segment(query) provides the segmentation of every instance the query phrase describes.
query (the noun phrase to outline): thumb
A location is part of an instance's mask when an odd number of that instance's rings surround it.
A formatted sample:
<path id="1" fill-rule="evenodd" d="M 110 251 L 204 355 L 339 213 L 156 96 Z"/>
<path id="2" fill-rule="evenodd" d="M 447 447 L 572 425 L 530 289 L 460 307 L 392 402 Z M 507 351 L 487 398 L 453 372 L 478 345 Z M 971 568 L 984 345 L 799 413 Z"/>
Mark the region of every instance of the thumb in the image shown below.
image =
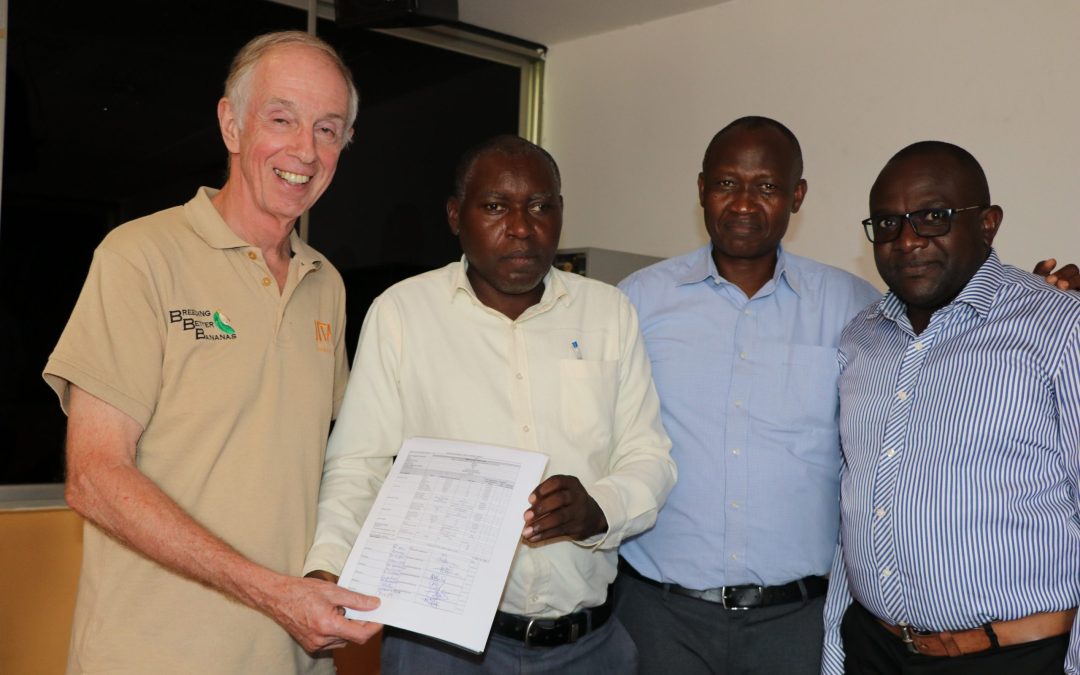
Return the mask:
<path id="1" fill-rule="evenodd" d="M 338 587 L 330 599 L 334 604 L 338 605 L 359 611 L 368 611 L 376 609 L 381 603 L 379 598 L 354 592 L 340 587 Z"/>
<path id="2" fill-rule="evenodd" d="M 1052 272 L 1057 263 L 1055 258 L 1050 258 L 1040 262 L 1035 266 L 1034 273 L 1042 276 L 1046 276 Z"/>

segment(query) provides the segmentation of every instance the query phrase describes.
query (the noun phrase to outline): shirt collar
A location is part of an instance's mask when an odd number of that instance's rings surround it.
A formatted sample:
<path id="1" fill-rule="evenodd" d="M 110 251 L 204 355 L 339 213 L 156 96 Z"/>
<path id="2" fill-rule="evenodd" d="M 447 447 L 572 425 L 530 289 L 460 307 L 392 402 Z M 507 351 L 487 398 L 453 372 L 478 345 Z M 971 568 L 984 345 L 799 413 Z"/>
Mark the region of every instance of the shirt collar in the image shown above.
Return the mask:
<path id="1" fill-rule="evenodd" d="M 556 274 L 554 268 L 548 270 L 543 279 L 544 291 L 539 302 L 525 311 L 519 319 L 524 318 L 561 300 L 568 304 L 572 301 L 572 295 L 560 276 Z M 477 297 L 467 276 L 468 260 L 463 254 L 459 263 L 455 264 L 450 277 L 450 284 L 449 288 L 451 301 L 460 292 L 467 294 L 476 304 L 484 305 Z"/>
<path id="2" fill-rule="evenodd" d="M 727 284 L 731 283 L 719 273 L 714 260 L 711 254 L 712 248 L 711 244 L 703 247 L 693 254 L 686 271 L 676 279 L 676 286 L 699 283 L 711 278 L 718 284 Z M 781 244 L 777 249 L 777 259 L 772 280 L 773 286 L 778 286 L 781 280 L 797 295 L 801 294 L 798 271 L 789 266 L 789 259 Z"/>
<path id="3" fill-rule="evenodd" d="M 208 246 L 216 249 L 253 248 L 251 244 L 245 241 L 229 227 L 211 201 L 220 190 L 202 186 L 196 194 L 185 206 L 188 213 L 188 220 L 196 234 L 206 242 Z M 296 261 L 313 269 L 319 269 L 323 263 L 323 256 L 301 239 L 294 229 L 290 234 L 290 246 Z"/>
<path id="4" fill-rule="evenodd" d="M 972 277 L 961 291 L 948 305 L 965 304 L 971 307 L 981 319 L 985 320 L 988 316 L 995 298 L 1004 278 L 1004 268 L 995 249 L 991 248 L 989 256 Z M 906 304 L 897 297 L 893 292 L 889 291 L 878 303 L 877 308 L 866 317 L 870 319 L 882 316 L 894 322 L 900 322 L 900 316 L 906 316 Z"/>

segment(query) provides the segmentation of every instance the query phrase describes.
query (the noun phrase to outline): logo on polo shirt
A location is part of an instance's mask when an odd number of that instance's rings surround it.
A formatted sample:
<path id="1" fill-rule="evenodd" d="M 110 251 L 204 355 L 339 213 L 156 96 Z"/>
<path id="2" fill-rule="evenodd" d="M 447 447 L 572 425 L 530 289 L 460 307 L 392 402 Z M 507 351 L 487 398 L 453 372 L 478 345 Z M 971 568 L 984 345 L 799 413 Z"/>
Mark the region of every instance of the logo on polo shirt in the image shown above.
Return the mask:
<path id="1" fill-rule="evenodd" d="M 333 353 L 331 323 L 315 320 L 315 339 L 316 349 L 321 352 Z"/>
<path id="2" fill-rule="evenodd" d="M 169 310 L 169 324 L 180 324 L 183 331 L 192 333 L 195 340 L 232 340 L 237 338 L 236 331 L 228 317 L 219 309 L 201 309 L 186 308 Z"/>

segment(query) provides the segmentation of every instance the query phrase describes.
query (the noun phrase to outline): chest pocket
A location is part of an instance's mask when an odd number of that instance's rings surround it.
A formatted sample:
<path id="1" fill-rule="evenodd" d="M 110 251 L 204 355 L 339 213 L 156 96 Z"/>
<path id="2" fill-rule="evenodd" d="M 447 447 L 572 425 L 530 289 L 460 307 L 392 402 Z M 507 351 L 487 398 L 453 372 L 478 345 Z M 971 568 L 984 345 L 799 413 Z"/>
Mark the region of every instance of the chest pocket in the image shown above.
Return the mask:
<path id="1" fill-rule="evenodd" d="M 560 411 L 563 428 L 569 438 L 589 441 L 589 445 L 607 446 L 611 441 L 617 386 L 617 361 L 596 361 L 572 359 L 559 360 L 560 394 Z"/>
<path id="2" fill-rule="evenodd" d="M 771 407 L 778 426 L 793 431 L 835 431 L 838 408 L 838 382 L 839 370 L 836 348 L 811 345 L 764 343 L 758 350 L 763 362 L 763 370 L 766 376 L 760 384 L 766 388 L 761 393 L 776 402 Z"/>

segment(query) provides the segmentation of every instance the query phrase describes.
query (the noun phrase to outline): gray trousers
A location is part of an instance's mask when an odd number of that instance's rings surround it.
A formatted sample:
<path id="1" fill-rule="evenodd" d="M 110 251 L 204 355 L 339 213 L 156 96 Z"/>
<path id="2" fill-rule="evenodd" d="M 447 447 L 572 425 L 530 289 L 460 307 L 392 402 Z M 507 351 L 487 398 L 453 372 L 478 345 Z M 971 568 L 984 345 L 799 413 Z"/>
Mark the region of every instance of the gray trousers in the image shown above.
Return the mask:
<path id="1" fill-rule="evenodd" d="M 805 602 L 742 610 L 727 610 L 716 604 L 671 593 L 621 573 L 616 580 L 615 616 L 621 620 L 638 647 L 640 675 L 775 675 L 816 675 L 820 674 L 823 637 L 824 596 Z"/>
<path id="2" fill-rule="evenodd" d="M 555 647 L 526 647 L 520 642 L 492 634 L 482 655 L 476 655 L 419 635 L 390 628 L 385 629 L 381 652 L 381 675 L 455 675 L 459 674 L 516 675 L 631 675 L 637 672 L 636 650 L 628 634 L 616 618 L 612 617 L 601 627 L 574 643 Z"/>

